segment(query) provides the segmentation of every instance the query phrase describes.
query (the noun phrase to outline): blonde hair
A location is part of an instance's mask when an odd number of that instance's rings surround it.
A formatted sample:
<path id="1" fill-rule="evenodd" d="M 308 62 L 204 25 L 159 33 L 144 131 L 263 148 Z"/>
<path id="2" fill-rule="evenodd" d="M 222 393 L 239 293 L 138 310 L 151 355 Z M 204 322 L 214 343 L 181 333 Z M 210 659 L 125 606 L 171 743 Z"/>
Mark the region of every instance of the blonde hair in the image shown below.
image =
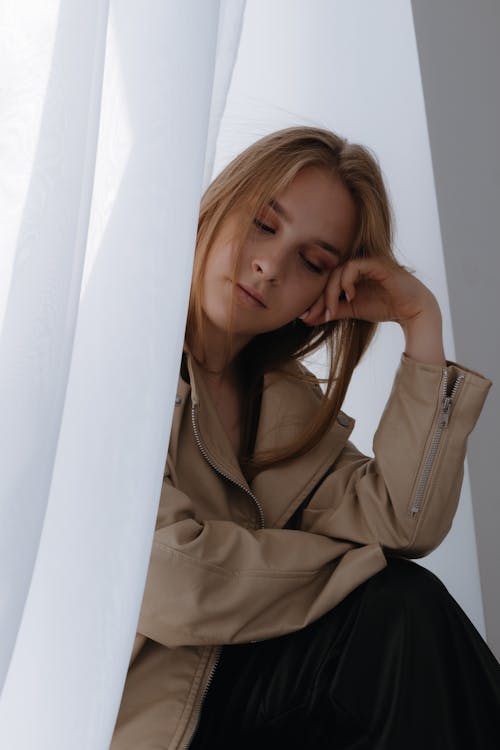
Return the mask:
<path id="1" fill-rule="evenodd" d="M 202 282 L 208 256 L 229 215 L 239 214 L 233 273 L 233 303 L 236 274 L 241 248 L 252 230 L 254 219 L 276 194 L 287 188 L 299 171 L 306 167 L 315 166 L 339 177 L 353 198 L 357 211 L 357 229 L 349 258 L 380 257 L 400 268 L 392 252 L 393 216 L 378 161 L 367 147 L 352 143 L 329 130 L 300 125 L 273 132 L 249 146 L 228 164 L 209 185 L 201 199 L 191 290 L 186 328 L 186 340 L 194 342 L 199 351 L 203 351 Z M 317 444 L 339 412 L 354 370 L 373 338 L 379 324 L 357 319 L 341 319 L 313 327 L 294 320 L 279 329 L 256 335 L 239 354 L 237 359 L 246 390 L 242 427 L 240 462 L 252 473 L 279 462 L 303 455 Z M 253 451 L 262 378 L 266 372 L 276 371 L 284 373 L 282 368 L 291 360 L 299 360 L 324 345 L 328 349 L 329 377 L 317 379 L 327 385 L 315 418 L 292 443 L 277 450 L 253 455 Z M 226 343 L 226 363 L 229 357 L 232 328 L 232 303 Z M 300 379 L 310 383 L 319 381 L 302 367 Z"/>

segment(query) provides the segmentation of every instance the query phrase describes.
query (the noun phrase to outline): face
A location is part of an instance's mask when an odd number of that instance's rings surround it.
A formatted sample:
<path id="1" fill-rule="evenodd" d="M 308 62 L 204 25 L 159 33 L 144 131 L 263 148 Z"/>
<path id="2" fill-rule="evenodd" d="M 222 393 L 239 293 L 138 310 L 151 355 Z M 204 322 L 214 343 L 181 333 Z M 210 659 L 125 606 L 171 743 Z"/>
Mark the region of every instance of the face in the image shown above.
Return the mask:
<path id="1" fill-rule="evenodd" d="M 272 205 L 267 206 L 262 213 L 254 218 L 254 229 L 242 249 L 236 282 L 235 306 L 233 316 L 233 331 L 241 346 L 255 335 L 281 327 L 301 315 L 322 294 L 331 273 L 350 253 L 356 230 L 356 207 L 350 194 L 339 178 L 314 167 L 307 167 L 300 171 L 286 190 L 273 197 Z M 231 297 L 231 277 L 234 260 L 235 243 L 233 238 L 237 227 L 237 218 L 232 217 L 227 220 L 208 257 L 203 284 L 203 309 L 210 326 L 225 331 L 228 327 Z M 259 296 L 263 302 L 258 302 L 240 287 L 245 287 Z"/>

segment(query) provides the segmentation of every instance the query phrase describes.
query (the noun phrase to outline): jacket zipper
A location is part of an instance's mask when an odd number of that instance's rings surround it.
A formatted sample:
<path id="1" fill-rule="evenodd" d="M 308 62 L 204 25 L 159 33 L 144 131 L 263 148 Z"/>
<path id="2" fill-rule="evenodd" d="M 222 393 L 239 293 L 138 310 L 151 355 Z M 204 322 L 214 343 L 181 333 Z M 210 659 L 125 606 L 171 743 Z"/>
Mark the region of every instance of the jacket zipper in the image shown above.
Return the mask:
<path id="1" fill-rule="evenodd" d="M 185 750 L 188 750 L 193 740 L 199 726 L 201 718 L 201 712 L 202 706 L 207 694 L 215 672 L 221 657 L 222 650 L 222 646 L 216 646 L 217 652 L 216 660 L 210 672 L 208 680 L 202 695 L 197 704 L 196 709 L 198 712 L 198 714 L 195 726 L 188 741 L 185 746 Z"/>
<path id="2" fill-rule="evenodd" d="M 207 451 L 201 440 L 196 420 L 195 405 L 193 402 L 191 411 L 193 430 L 198 447 L 205 459 L 218 473 L 243 490 L 249 495 L 259 511 L 260 528 L 264 528 L 265 522 L 263 509 L 257 499 L 247 487 L 223 471 L 213 460 Z M 212 668 L 206 685 L 202 695 L 198 701 L 196 707 L 198 715 L 195 727 L 185 747 L 187 750 L 192 742 L 198 728 L 201 717 L 201 710 L 220 659 L 222 651 L 222 646 L 218 646 L 216 660 Z"/>
<path id="3" fill-rule="evenodd" d="M 196 422 L 195 408 L 195 404 L 193 403 L 191 412 L 192 416 L 192 422 L 195 438 L 201 453 L 210 465 L 220 474 L 237 486 L 243 490 L 249 495 L 255 504 L 258 510 L 260 519 L 260 528 L 264 528 L 265 523 L 263 510 L 258 500 L 248 488 L 243 484 L 229 475 L 220 468 L 215 463 L 206 450 L 201 440 Z"/>
<path id="4" fill-rule="evenodd" d="M 465 377 L 463 374 L 458 375 L 450 394 L 448 396 L 448 370 L 443 367 L 442 387 L 440 401 L 441 406 L 436 426 L 432 438 L 430 447 L 424 461 L 424 465 L 422 473 L 411 509 L 413 515 L 419 512 L 422 499 L 424 495 L 440 441 L 443 429 L 447 427 L 449 422 L 450 410 L 460 386 Z"/>

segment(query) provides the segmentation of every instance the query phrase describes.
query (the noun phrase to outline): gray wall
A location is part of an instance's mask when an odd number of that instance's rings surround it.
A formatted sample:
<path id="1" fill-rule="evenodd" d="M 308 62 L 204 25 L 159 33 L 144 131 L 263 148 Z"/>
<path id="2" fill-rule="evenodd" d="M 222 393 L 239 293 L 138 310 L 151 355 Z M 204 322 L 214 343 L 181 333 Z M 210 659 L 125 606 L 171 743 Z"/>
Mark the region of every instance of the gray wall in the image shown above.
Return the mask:
<path id="1" fill-rule="evenodd" d="M 412 5 L 426 108 L 439 211 L 457 358 L 458 362 L 487 376 L 493 381 L 483 412 L 469 440 L 468 460 L 485 617 L 487 643 L 500 660 L 500 497 L 498 472 L 500 468 L 500 163 L 500 3 L 495 0 L 413 0 Z"/>

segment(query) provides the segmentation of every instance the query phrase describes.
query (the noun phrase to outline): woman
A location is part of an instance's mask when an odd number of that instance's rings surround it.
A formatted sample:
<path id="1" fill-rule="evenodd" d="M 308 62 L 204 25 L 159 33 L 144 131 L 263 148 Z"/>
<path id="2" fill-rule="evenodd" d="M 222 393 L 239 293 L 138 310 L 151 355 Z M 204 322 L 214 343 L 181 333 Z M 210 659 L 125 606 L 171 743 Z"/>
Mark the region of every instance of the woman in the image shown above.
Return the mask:
<path id="1" fill-rule="evenodd" d="M 432 292 L 393 257 L 391 214 L 380 170 L 371 152 L 323 129 L 296 127 L 274 133 L 253 144 L 229 164 L 210 185 L 202 198 L 183 356 L 155 535 L 135 643 L 111 746 L 112 750 L 251 748 L 257 743 L 277 747 L 399 750 L 419 747 L 496 749 L 500 732 L 500 667 L 489 648 L 437 576 L 408 558 L 421 558 L 437 547 L 449 531 L 460 495 L 467 438 L 476 423 L 492 382 L 481 374 L 444 358 L 440 307 Z M 401 325 L 406 342 L 390 395 L 373 440 L 374 458 L 362 455 L 349 440 L 355 421 L 340 409 L 354 369 L 371 341 L 378 323 L 390 320 Z M 324 390 L 299 359 L 325 344 L 331 360 Z"/>

